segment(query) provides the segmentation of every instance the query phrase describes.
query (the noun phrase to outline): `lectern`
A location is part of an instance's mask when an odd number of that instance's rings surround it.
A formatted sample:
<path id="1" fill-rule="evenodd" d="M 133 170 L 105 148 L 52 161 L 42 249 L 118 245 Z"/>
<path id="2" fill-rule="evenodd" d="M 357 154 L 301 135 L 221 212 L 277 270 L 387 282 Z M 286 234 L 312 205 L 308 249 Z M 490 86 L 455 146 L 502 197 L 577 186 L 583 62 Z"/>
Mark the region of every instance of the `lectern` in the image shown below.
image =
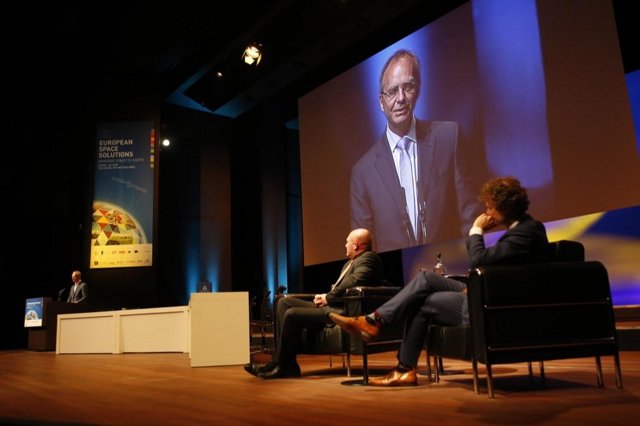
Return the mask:
<path id="1" fill-rule="evenodd" d="M 55 350 L 56 344 L 57 322 L 57 314 L 84 312 L 88 310 L 86 305 L 66 303 L 62 302 L 52 301 L 50 297 L 43 297 L 41 306 L 42 310 L 41 315 L 41 325 L 34 327 L 29 327 L 28 340 L 28 350 L 51 351 Z M 35 299 L 28 299 L 27 306 L 29 301 Z M 29 312 L 25 313 L 28 317 Z"/>
<path id="2" fill-rule="evenodd" d="M 248 292 L 219 292 L 217 293 L 192 293 L 190 303 L 191 345 L 191 367 L 234 365 L 248 363 L 250 359 L 249 314 Z"/>

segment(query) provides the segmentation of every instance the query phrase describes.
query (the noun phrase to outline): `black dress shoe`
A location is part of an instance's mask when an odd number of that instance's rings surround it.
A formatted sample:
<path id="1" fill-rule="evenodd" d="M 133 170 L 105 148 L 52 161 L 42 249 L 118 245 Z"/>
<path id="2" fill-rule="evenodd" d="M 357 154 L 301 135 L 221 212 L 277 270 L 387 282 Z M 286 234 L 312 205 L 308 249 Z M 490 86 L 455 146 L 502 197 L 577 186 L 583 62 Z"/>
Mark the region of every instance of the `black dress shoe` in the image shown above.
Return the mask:
<path id="1" fill-rule="evenodd" d="M 252 375 L 256 376 L 261 372 L 266 372 L 271 370 L 277 366 L 277 364 L 272 361 L 266 364 L 262 364 L 250 363 L 244 365 L 244 367 L 245 371 Z"/>
<path id="2" fill-rule="evenodd" d="M 257 375 L 259 377 L 266 380 L 272 379 L 285 378 L 300 377 L 301 375 L 300 367 L 296 364 L 291 366 L 277 366 L 271 370 L 258 372 Z"/>

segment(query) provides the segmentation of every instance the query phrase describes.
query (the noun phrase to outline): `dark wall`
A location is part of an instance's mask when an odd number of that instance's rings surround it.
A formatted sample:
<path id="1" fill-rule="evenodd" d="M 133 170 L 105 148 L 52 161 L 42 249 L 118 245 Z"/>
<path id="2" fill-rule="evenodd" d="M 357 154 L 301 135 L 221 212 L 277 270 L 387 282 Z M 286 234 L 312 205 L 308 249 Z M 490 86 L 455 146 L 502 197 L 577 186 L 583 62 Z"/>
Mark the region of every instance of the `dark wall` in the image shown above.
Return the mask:
<path id="1" fill-rule="evenodd" d="M 232 263 L 234 290 L 250 292 L 250 298 L 259 301 L 270 291 L 274 294 L 274 288 L 270 289 L 268 285 L 279 284 L 276 266 L 277 258 L 269 255 L 280 251 L 286 253 L 286 229 L 286 158 L 287 134 L 285 124 L 291 117 L 291 111 L 281 102 L 271 101 L 234 120 L 231 154 L 232 222 L 231 226 L 233 238 L 232 251 Z"/>
<path id="2" fill-rule="evenodd" d="M 80 267 L 83 254 L 83 218 L 88 199 L 89 178 L 91 166 L 87 161 L 91 154 L 91 145 L 83 144 L 94 132 L 80 114 L 77 122 L 72 120 L 64 129 L 59 126 L 60 120 L 70 120 L 64 115 L 53 112 L 37 117 L 10 117 L 0 158 L 0 194 L 3 206 L 0 210 L 0 222 L 2 226 L 2 243 L 0 247 L 0 284 L 2 291 L 0 301 L 0 348 L 26 347 L 27 332 L 23 326 L 25 298 L 45 296 L 57 298 L 58 290 L 69 285 L 72 270 Z M 18 110 L 25 106 L 18 104 L 12 105 Z"/>
<path id="3" fill-rule="evenodd" d="M 56 301 L 60 289 L 71 287 L 71 271 L 78 269 L 83 272 L 83 278 L 89 285 L 89 296 L 94 308 L 153 306 L 157 297 L 155 273 L 153 269 L 93 271 L 88 269 L 88 260 L 94 149 L 97 123 L 104 121 L 133 120 L 156 120 L 161 102 L 155 87 L 133 88 L 125 84 L 104 99 L 97 95 L 100 81 L 85 85 L 65 81 L 64 75 L 53 76 L 45 82 L 40 80 L 29 88 L 41 101 L 37 114 L 33 109 L 35 97 L 21 93 L 9 102 L 13 108 L 6 130 L 7 142 L 0 157 L 0 195 L 3 201 L 0 218 L 3 224 L 3 242 L 0 246 L 0 282 L 3 290 L 0 305 L 0 349 L 26 347 L 28 332 L 23 326 L 25 299 L 32 297 L 50 297 Z"/>
<path id="4" fill-rule="evenodd" d="M 189 299 L 189 288 L 201 280 L 219 281 L 222 290 L 231 288 L 230 231 L 230 177 L 229 168 L 230 120 L 167 105 L 163 111 L 161 137 L 166 136 L 172 140 L 171 148 L 161 149 L 159 167 L 160 171 L 158 205 L 158 235 L 155 265 L 159 272 L 157 284 L 160 303 L 165 306 L 187 304 Z M 216 277 L 208 276 L 207 264 L 214 251 L 219 253 L 218 265 L 219 273 Z"/>

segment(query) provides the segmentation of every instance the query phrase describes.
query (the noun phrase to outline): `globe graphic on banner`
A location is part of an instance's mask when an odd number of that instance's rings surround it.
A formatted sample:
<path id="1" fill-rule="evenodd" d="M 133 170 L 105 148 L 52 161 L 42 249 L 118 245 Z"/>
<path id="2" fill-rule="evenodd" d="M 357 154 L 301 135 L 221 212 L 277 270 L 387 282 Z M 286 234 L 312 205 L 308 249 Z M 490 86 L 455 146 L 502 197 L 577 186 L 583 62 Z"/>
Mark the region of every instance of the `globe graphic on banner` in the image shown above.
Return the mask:
<path id="1" fill-rule="evenodd" d="M 135 217 L 120 206 L 102 201 L 95 201 L 93 205 L 91 241 L 92 246 L 126 245 L 135 244 L 147 244 L 147 239 L 146 234 Z"/>

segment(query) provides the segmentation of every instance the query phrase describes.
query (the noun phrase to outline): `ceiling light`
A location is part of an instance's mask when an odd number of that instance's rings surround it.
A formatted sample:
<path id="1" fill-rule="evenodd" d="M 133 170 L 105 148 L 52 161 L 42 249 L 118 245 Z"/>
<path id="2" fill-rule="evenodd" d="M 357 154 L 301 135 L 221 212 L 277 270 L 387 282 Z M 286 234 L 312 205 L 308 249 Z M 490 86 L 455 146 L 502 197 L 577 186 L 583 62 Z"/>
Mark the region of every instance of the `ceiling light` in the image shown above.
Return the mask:
<path id="1" fill-rule="evenodd" d="M 257 43 L 254 43 L 247 46 L 244 51 L 242 55 L 242 59 L 245 63 L 249 65 L 258 66 L 261 60 L 262 56 L 261 45 Z"/>

